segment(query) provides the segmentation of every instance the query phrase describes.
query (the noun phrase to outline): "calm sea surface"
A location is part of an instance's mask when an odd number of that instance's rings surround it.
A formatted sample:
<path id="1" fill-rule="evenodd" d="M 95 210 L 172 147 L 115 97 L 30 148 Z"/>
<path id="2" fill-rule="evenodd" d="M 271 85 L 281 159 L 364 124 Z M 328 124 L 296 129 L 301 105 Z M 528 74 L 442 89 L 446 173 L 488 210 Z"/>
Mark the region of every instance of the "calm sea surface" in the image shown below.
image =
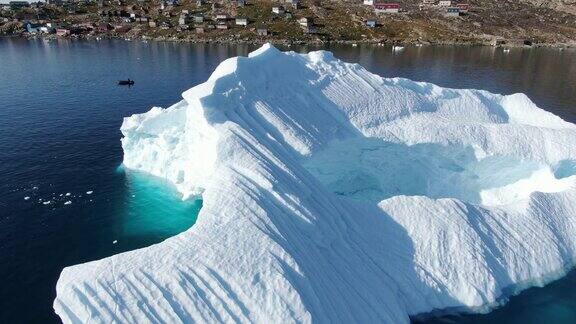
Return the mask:
<path id="1" fill-rule="evenodd" d="M 159 242 L 192 226 L 201 207 L 201 200 L 183 202 L 171 186 L 164 181 L 121 169 L 122 154 L 119 129 L 123 117 L 146 111 L 152 106 L 167 106 L 179 100 L 182 92 L 206 79 L 219 62 L 228 57 L 247 54 L 253 47 L 242 45 L 227 46 L 111 41 L 94 42 L 0 39 L 0 323 L 46 323 L 59 321 L 52 309 L 56 282 L 63 267 L 96 259 Z M 456 88 L 478 88 L 504 94 L 525 92 L 541 107 L 551 111 L 572 122 L 576 122 L 576 52 L 539 49 L 512 49 L 507 55 L 498 49 L 479 47 L 407 47 L 404 52 L 394 53 L 387 47 L 360 46 L 356 47 L 330 47 L 337 57 L 352 62 L 358 62 L 374 72 L 386 77 L 400 76 Z M 434 320 L 441 323 L 472 322 L 494 323 L 511 322 L 526 322 L 576 323 L 576 275 L 573 271 L 566 277 L 544 288 L 531 289 L 514 298 L 505 306 L 487 315 L 447 316 Z M 117 79 L 136 79 L 135 87 L 117 87 Z M 311 47 L 294 49 L 304 51 L 316 49 Z"/>

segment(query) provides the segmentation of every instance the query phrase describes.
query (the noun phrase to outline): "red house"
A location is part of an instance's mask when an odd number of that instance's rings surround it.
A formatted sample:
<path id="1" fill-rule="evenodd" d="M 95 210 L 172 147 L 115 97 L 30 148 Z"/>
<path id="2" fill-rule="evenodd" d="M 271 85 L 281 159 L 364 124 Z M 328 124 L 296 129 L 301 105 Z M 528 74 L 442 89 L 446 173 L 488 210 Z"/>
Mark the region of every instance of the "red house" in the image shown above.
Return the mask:
<path id="1" fill-rule="evenodd" d="M 376 3 L 374 4 L 375 12 L 380 13 L 398 13 L 400 10 L 400 4 L 396 3 Z"/>
<path id="2" fill-rule="evenodd" d="M 457 9 L 458 7 L 460 11 L 460 13 L 467 13 L 469 9 L 469 4 L 461 3 L 460 3 L 456 5 Z"/>

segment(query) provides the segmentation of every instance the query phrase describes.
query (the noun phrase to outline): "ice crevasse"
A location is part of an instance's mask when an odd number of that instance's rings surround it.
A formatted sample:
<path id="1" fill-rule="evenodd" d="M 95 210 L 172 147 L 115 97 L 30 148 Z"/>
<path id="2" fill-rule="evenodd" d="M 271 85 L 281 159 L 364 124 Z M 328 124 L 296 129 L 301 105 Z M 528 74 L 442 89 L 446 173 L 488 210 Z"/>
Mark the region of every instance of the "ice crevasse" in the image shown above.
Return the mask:
<path id="1" fill-rule="evenodd" d="M 246 57 L 231 58 L 221 63 L 206 82 L 183 92 L 183 100 L 168 108 L 152 108 L 149 112 L 125 118 L 123 125 L 124 166 L 170 180 L 185 198 L 201 195 L 204 203 L 196 224 L 187 231 L 152 246 L 65 268 L 58 281 L 54 309 L 64 322 L 360 322 L 408 323 L 409 316 L 441 309 L 483 311 L 495 305 L 506 292 L 545 283 L 575 264 L 576 250 L 576 126 L 537 107 L 524 94 L 499 95 L 479 90 L 457 90 L 400 78 L 384 79 L 355 64 L 344 63 L 325 50 L 302 54 L 280 51 L 266 44 Z"/>

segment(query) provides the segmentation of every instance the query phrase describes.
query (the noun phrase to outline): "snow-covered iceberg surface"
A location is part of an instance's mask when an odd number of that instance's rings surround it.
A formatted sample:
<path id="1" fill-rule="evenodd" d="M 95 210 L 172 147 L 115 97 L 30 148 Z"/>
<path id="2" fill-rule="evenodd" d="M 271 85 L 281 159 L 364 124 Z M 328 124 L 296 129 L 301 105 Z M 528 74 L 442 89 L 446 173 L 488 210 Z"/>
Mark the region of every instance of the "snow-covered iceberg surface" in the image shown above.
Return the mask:
<path id="1" fill-rule="evenodd" d="M 156 245 L 64 269 L 57 285 L 56 312 L 66 322 L 221 322 L 367 322 L 407 323 L 410 315 L 438 309 L 461 307 L 479 310 L 495 302 L 504 289 L 542 283 L 575 263 L 576 249 L 576 126 L 538 108 L 523 94 L 503 96 L 477 90 L 456 90 L 404 79 L 383 79 L 356 65 L 336 60 L 330 52 L 283 53 L 268 44 L 248 56 L 224 60 L 207 81 L 183 93 L 183 100 L 168 109 L 154 108 L 146 113 L 125 118 L 122 128 L 125 166 L 171 180 L 185 197 L 202 195 L 204 203 L 195 227 Z"/>

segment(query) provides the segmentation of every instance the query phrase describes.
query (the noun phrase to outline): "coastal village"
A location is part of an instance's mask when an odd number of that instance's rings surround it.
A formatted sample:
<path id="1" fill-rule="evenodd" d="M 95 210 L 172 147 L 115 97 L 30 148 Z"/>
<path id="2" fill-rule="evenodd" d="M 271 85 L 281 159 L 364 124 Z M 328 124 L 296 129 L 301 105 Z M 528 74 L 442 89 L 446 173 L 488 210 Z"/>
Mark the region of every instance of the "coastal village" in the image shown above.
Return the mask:
<path id="1" fill-rule="evenodd" d="M 387 2 L 379 0 L 328 1 L 324 0 L 139 0 L 49 0 L 45 2 L 14 1 L 0 5 L 0 36 L 15 36 L 57 38 L 85 38 L 96 39 L 111 38 L 205 42 L 260 42 L 272 41 L 288 43 L 358 42 L 389 43 L 429 43 L 513 45 L 527 46 L 543 44 L 570 47 L 576 45 L 576 16 L 571 13 L 533 5 L 519 1 L 474 0 L 470 1 L 434 0 L 407 0 L 400 2 Z"/>

